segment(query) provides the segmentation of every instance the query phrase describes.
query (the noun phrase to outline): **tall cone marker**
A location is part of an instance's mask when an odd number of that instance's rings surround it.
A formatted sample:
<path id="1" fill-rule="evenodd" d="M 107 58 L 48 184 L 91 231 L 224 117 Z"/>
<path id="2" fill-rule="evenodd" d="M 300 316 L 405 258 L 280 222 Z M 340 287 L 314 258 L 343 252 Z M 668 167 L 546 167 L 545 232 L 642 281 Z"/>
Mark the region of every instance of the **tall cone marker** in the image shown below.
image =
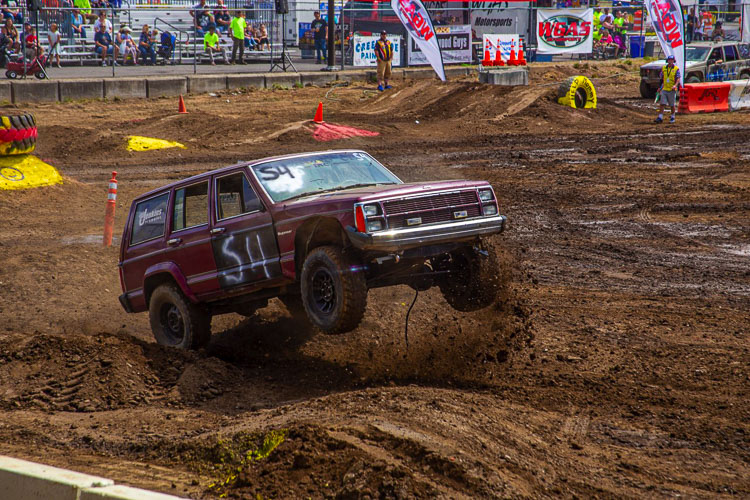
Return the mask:
<path id="1" fill-rule="evenodd" d="M 523 44 L 523 40 L 519 40 L 519 45 L 517 61 L 517 65 L 523 66 L 527 66 L 527 62 L 525 59 Z"/>
<path id="2" fill-rule="evenodd" d="M 113 230 L 115 213 L 117 190 L 117 182 L 116 178 L 117 172 L 113 170 L 109 185 L 105 216 L 105 222 L 104 229 L 103 244 L 106 248 L 112 246 Z"/>
<path id="3" fill-rule="evenodd" d="M 189 112 L 187 112 L 183 97 L 182 95 L 179 96 L 178 109 L 178 113 L 182 114 L 186 114 Z"/>
<path id="4" fill-rule="evenodd" d="M 315 123 L 323 123 L 323 106 L 322 102 L 319 102 L 313 121 Z"/>
<path id="5" fill-rule="evenodd" d="M 511 41 L 510 56 L 509 54 L 508 66 L 516 66 L 517 64 L 517 60 L 515 48 L 515 43 Z"/>
<path id="6" fill-rule="evenodd" d="M 505 66 L 505 64 L 502 59 L 502 56 L 501 51 L 499 45 L 498 46 L 496 52 L 496 57 L 494 62 L 494 66 Z"/>
<path id="7" fill-rule="evenodd" d="M 490 57 L 490 53 L 489 50 L 485 50 L 484 53 L 484 58 L 482 62 L 482 66 L 492 66 L 492 61 Z"/>

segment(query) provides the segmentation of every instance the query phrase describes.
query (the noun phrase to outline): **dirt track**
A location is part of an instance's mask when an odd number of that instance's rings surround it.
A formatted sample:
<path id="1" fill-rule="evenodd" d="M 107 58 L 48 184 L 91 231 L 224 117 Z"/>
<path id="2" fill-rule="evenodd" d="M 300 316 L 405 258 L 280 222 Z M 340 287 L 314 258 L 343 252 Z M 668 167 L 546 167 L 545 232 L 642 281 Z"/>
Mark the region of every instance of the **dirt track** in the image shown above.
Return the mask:
<path id="1" fill-rule="evenodd" d="M 637 75 L 628 65 L 579 67 L 547 64 L 533 69 L 531 88 L 484 87 L 472 82 L 413 82 L 381 96 L 360 85 L 334 90 L 311 88 L 288 91 L 258 91 L 187 98 L 190 115 L 176 115 L 176 100 L 65 103 L 29 106 L 40 124 L 39 156 L 60 169 L 67 181 L 58 187 L 0 194 L 0 452 L 112 477 L 120 482 L 193 497 L 281 498 L 540 497 L 560 496 L 687 497 L 750 496 L 750 120 L 748 113 L 680 116 L 677 124 L 656 126 L 650 103 L 637 98 Z M 350 334 L 328 338 L 294 323 L 276 300 L 250 320 L 232 314 L 213 319 L 213 339 L 207 350 L 188 354 L 154 345 L 145 315 L 125 315 L 118 303 L 117 250 L 98 246 L 110 170 L 119 171 L 117 234 L 133 196 L 167 182 L 244 159 L 330 147 L 355 147 L 369 150 L 405 180 L 471 178 L 491 180 L 511 225 L 497 240 L 512 276 L 510 291 L 497 305 L 476 314 L 452 312 L 435 289 L 420 295 L 410 320 L 410 348 L 405 349 L 403 319 L 414 292 L 406 287 L 371 291 L 364 324 Z M 554 103 L 555 82 L 573 74 L 605 76 L 623 72 L 618 78 L 595 80 L 600 98 L 599 110 L 570 110 Z M 325 100 L 326 120 L 381 132 L 381 136 L 316 143 L 301 120 L 311 117 L 318 100 Z M 129 154 L 123 139 L 132 133 L 184 142 L 189 148 Z M 243 462 L 242 457 L 282 434 L 285 440 L 264 459 Z"/>

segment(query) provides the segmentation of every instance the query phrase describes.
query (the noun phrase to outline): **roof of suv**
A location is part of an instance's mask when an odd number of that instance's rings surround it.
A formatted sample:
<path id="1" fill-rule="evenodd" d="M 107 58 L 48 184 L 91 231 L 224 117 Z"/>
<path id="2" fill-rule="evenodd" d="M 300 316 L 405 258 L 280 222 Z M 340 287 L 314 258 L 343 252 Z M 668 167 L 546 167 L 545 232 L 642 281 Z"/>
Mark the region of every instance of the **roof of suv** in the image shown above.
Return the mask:
<path id="1" fill-rule="evenodd" d="M 172 188 L 173 187 L 184 183 L 198 180 L 214 174 L 221 173 L 239 167 L 245 167 L 267 162 L 272 161 L 305 156 L 313 156 L 323 154 L 352 152 L 351 153 L 358 152 L 368 154 L 364 151 L 355 149 L 342 149 L 338 150 L 329 150 L 290 154 L 268 157 L 250 161 L 241 162 L 202 173 L 170 183 L 137 196 L 133 201 L 136 202 Z"/>
<path id="2" fill-rule="evenodd" d="M 734 45 L 739 42 L 733 41 L 711 42 L 702 41 L 700 42 L 696 42 L 688 44 L 688 47 L 694 46 L 699 47 L 715 47 L 729 45 Z"/>

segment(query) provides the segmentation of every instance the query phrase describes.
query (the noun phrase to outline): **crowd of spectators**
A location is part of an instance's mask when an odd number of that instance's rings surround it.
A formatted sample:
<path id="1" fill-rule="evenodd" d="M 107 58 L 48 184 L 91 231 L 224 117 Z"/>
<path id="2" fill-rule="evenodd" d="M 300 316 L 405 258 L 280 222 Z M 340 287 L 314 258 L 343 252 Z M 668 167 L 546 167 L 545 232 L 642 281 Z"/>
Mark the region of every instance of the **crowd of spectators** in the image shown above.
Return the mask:
<path id="1" fill-rule="evenodd" d="M 196 34 L 204 39 L 204 48 L 207 44 L 206 35 L 213 31 L 210 38 L 213 39 L 215 34 L 219 36 L 219 43 L 223 41 L 222 35 L 229 35 L 233 43 L 231 63 L 235 61 L 244 63 L 244 49 L 257 50 L 270 49 L 270 41 L 267 28 L 264 23 L 253 24 L 246 21 L 244 11 L 240 10 L 231 13 L 223 0 L 216 0 L 216 6 L 212 7 L 207 4 L 207 0 L 199 0 L 198 4 L 194 5 L 190 13 L 193 18 Z M 240 55 L 239 59 L 235 59 L 238 51 Z M 206 50 L 206 52 L 215 53 L 212 51 Z"/>

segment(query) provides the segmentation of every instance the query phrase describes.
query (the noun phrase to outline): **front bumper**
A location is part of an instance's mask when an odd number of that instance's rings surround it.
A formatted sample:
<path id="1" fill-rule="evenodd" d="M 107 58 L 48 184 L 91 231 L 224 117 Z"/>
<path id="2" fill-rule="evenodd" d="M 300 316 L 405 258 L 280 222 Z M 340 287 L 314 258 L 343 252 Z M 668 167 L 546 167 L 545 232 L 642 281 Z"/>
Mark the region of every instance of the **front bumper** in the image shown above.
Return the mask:
<path id="1" fill-rule="evenodd" d="M 352 244 L 358 249 L 391 252 L 396 252 L 426 245 L 466 240 L 481 236 L 499 233 L 503 231 L 507 220 L 505 216 L 500 215 L 492 217 L 488 217 L 409 228 L 388 230 L 371 233 L 360 233 L 352 227 L 347 227 L 347 234 Z"/>

